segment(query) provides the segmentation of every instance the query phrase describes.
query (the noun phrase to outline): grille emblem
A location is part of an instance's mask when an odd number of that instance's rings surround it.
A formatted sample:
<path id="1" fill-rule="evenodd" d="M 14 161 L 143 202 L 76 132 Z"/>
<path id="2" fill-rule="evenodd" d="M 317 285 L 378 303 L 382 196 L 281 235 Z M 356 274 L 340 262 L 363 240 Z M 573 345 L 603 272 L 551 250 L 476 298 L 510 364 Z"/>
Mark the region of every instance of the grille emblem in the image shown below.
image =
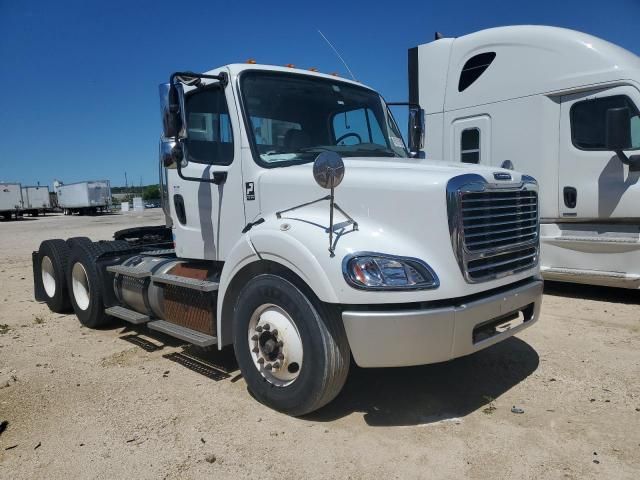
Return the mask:
<path id="1" fill-rule="evenodd" d="M 508 173 L 504 172 L 494 172 L 493 175 L 495 180 L 512 180 L 512 176 Z"/>

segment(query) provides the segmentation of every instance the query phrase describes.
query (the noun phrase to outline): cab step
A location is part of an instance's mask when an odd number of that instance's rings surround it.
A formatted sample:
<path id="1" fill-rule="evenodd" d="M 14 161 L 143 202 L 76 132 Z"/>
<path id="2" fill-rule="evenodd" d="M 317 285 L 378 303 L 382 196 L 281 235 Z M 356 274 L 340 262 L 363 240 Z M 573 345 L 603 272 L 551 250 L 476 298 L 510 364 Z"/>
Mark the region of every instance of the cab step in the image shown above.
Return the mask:
<path id="1" fill-rule="evenodd" d="M 159 249 L 155 250 L 151 250 L 139 252 L 141 256 L 160 256 L 171 255 L 175 255 L 175 249 Z"/>
<path id="2" fill-rule="evenodd" d="M 107 267 L 107 271 L 113 273 L 139 279 L 146 278 L 151 276 L 151 271 L 137 266 L 112 265 Z"/>
<path id="3" fill-rule="evenodd" d="M 147 323 L 148 328 L 154 330 L 161 332 L 200 347 L 207 347 L 217 344 L 217 337 L 209 335 L 172 323 L 162 320 L 156 320 Z"/>
<path id="4" fill-rule="evenodd" d="M 171 274 L 156 274 L 151 277 L 152 281 L 157 284 L 167 284 L 204 292 L 208 292 L 217 291 L 219 287 L 219 283 L 204 280 L 200 280 Z"/>
<path id="5" fill-rule="evenodd" d="M 146 323 L 150 321 L 150 317 L 146 315 L 133 310 L 131 310 L 121 306 L 113 306 L 105 309 L 105 313 L 110 316 L 118 318 L 137 325 Z"/>

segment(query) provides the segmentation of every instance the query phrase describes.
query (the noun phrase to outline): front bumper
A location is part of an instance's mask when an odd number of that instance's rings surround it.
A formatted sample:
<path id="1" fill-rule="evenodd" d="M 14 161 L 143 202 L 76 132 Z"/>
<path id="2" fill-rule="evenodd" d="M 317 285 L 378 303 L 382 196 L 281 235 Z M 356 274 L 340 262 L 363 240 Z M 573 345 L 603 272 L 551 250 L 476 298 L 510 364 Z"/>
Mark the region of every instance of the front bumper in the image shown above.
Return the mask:
<path id="1" fill-rule="evenodd" d="M 362 367 L 393 367 L 417 365 L 441 362 L 470 354 L 499 342 L 530 326 L 538 320 L 542 300 L 543 280 L 535 279 L 523 285 L 482 298 L 441 308 L 399 311 L 344 311 L 342 315 L 351 350 L 357 364 Z M 523 321 L 520 325 L 501 331 L 494 331 L 493 327 L 504 322 L 510 315 L 518 313 Z"/>

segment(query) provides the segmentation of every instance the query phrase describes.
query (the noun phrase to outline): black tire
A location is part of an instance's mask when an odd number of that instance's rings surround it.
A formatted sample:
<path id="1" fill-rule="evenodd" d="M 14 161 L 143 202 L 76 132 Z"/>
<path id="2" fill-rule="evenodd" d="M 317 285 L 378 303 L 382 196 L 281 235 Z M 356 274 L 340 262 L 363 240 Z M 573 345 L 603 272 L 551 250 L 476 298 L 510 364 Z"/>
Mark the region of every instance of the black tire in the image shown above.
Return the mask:
<path id="1" fill-rule="evenodd" d="M 308 298 L 298 287 L 288 280 L 272 274 L 264 274 L 251 279 L 239 294 L 234 312 L 233 337 L 237 361 L 250 391 L 257 400 L 269 407 L 292 416 L 300 416 L 316 410 L 327 404 L 337 396 L 345 382 L 349 371 L 350 357 L 348 342 L 341 319 L 338 313 L 322 306 L 317 300 Z M 248 340 L 248 330 L 251 317 L 258 308 L 266 304 L 273 304 L 284 310 L 296 325 L 302 342 L 304 359 L 298 377 L 291 383 L 285 386 L 277 386 L 269 381 L 260 373 L 253 360 Z"/>
<path id="2" fill-rule="evenodd" d="M 38 270 L 40 273 L 43 284 L 43 290 L 47 305 L 51 311 L 58 313 L 66 313 L 72 311 L 67 284 L 67 268 L 69 253 L 69 248 L 64 240 L 57 239 L 42 241 L 38 251 Z M 51 276 L 55 284 L 53 295 L 49 294 L 44 287 L 44 282 L 42 278 L 43 262 L 45 258 L 49 259 L 53 268 Z"/>
<path id="3" fill-rule="evenodd" d="M 113 319 L 104 313 L 104 306 L 101 279 L 96 266 L 96 260 L 104 253 L 124 250 L 128 248 L 125 242 L 104 241 L 100 242 L 87 242 L 81 237 L 75 239 L 72 244 L 68 262 L 67 275 L 67 282 L 69 286 L 69 296 L 73 309 L 81 324 L 89 328 L 100 328 L 108 325 Z M 74 268 L 79 265 L 76 275 L 83 276 L 79 268 L 83 268 L 86 285 L 74 284 Z M 81 298 L 83 288 L 89 301 L 84 303 Z"/>

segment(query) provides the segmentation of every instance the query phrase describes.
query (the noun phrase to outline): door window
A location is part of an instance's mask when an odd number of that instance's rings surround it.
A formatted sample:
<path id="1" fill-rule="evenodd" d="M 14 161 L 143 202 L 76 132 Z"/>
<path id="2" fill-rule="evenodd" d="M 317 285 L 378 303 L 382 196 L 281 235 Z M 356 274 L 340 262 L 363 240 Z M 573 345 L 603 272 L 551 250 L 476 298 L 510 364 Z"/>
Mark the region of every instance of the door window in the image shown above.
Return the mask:
<path id="1" fill-rule="evenodd" d="M 466 129 L 461 132 L 461 162 L 466 163 L 478 164 L 480 160 L 480 156 L 481 152 L 480 147 L 480 130 L 477 128 L 469 128 L 471 129 Z"/>
<path id="2" fill-rule="evenodd" d="M 233 136 L 227 104 L 223 89 L 217 86 L 187 94 L 185 101 L 187 116 L 187 137 L 185 141 L 188 161 L 203 164 L 228 165 L 233 161 Z"/>
<path id="3" fill-rule="evenodd" d="M 640 116 L 637 108 L 629 97 L 625 95 L 616 95 L 577 102 L 572 106 L 570 115 L 571 123 L 571 133 L 573 145 L 580 150 L 606 151 L 606 117 L 608 109 L 617 108 L 629 108 L 631 114 L 630 125 L 632 140 L 632 149 L 640 149 Z"/>

